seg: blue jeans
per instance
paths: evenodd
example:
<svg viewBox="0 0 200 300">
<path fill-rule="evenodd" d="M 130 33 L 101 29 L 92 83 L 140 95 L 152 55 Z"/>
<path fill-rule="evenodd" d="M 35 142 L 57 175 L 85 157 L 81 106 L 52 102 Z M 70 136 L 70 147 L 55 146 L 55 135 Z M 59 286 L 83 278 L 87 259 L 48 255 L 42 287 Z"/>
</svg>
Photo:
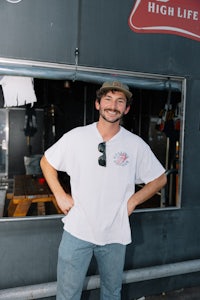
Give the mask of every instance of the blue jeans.
<svg viewBox="0 0 200 300">
<path fill-rule="evenodd" d="M 57 273 L 57 300 L 80 300 L 84 281 L 93 254 L 95 255 L 97 262 L 99 271 L 101 284 L 100 285 L 101 295 L 100 300 L 120 300 L 121 298 L 122 277 L 124 265 L 126 246 L 124 245 L 115 243 L 113 244 L 108 244 L 104 246 L 99 246 L 79 239 L 69 234 L 68 232 L 64 231 L 63 234 L 59 249 Z"/>
</svg>

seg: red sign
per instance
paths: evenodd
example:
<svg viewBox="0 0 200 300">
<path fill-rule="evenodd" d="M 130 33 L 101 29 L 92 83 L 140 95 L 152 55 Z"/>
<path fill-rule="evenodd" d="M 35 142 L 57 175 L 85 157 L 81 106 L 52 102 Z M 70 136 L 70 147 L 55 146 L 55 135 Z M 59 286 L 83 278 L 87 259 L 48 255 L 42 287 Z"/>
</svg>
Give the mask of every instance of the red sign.
<svg viewBox="0 0 200 300">
<path fill-rule="evenodd" d="M 132 11 L 129 18 L 129 25 L 132 30 L 139 33 L 162 33 L 178 35 L 195 40 L 200 41 L 200 0 L 156 0 L 152 1 L 144 0 L 136 0 Z"/>
</svg>

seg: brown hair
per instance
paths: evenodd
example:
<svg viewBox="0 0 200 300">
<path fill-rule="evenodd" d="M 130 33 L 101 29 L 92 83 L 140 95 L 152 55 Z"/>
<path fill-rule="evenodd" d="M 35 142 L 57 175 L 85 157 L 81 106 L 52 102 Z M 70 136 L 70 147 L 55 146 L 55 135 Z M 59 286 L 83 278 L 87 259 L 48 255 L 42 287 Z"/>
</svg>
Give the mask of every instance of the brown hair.
<svg viewBox="0 0 200 300">
<path fill-rule="evenodd" d="M 112 93 L 119 92 L 119 90 L 118 89 L 114 89 L 100 90 L 101 89 L 97 90 L 96 95 L 96 100 L 100 103 L 101 98 L 106 95 L 110 90 Z M 125 94 L 127 102 L 126 103 L 126 107 L 130 106 L 132 103 L 132 97 L 130 98 L 128 98 Z"/>
</svg>

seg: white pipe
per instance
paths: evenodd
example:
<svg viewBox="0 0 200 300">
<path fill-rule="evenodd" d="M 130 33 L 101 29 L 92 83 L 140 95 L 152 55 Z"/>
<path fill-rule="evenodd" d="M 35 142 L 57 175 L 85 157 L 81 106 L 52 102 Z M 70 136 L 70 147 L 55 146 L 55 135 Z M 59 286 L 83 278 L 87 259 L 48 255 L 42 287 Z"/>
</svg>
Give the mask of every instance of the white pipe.
<svg viewBox="0 0 200 300">
<path fill-rule="evenodd" d="M 149 280 L 167 277 L 191 273 L 200 271 L 200 259 L 196 259 L 198 260 L 194 260 L 164 265 L 144 268 L 133 270 L 124 271 L 123 276 L 123 284 L 125 284 L 147 280 Z M 51 283 L 47 283 L 27 286 L 0 290 L 0 300 L 22 300 L 37 299 L 54 296 L 56 295 L 56 289 L 57 285 L 56 281 Z M 86 277 L 84 284 L 84 290 L 88 290 L 97 289 L 100 287 L 100 279 L 99 275 L 94 275 L 92 276 Z"/>
</svg>

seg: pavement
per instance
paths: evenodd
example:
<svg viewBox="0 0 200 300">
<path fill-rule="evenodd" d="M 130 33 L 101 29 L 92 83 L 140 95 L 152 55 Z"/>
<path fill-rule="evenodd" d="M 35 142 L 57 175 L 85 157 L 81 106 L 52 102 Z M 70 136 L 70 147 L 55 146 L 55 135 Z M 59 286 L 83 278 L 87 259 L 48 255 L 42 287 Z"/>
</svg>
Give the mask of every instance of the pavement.
<svg viewBox="0 0 200 300">
<path fill-rule="evenodd" d="M 168 292 L 158 295 L 142 297 L 136 300 L 200 300 L 200 286 L 197 287 L 185 288 L 170 292 Z"/>
</svg>

